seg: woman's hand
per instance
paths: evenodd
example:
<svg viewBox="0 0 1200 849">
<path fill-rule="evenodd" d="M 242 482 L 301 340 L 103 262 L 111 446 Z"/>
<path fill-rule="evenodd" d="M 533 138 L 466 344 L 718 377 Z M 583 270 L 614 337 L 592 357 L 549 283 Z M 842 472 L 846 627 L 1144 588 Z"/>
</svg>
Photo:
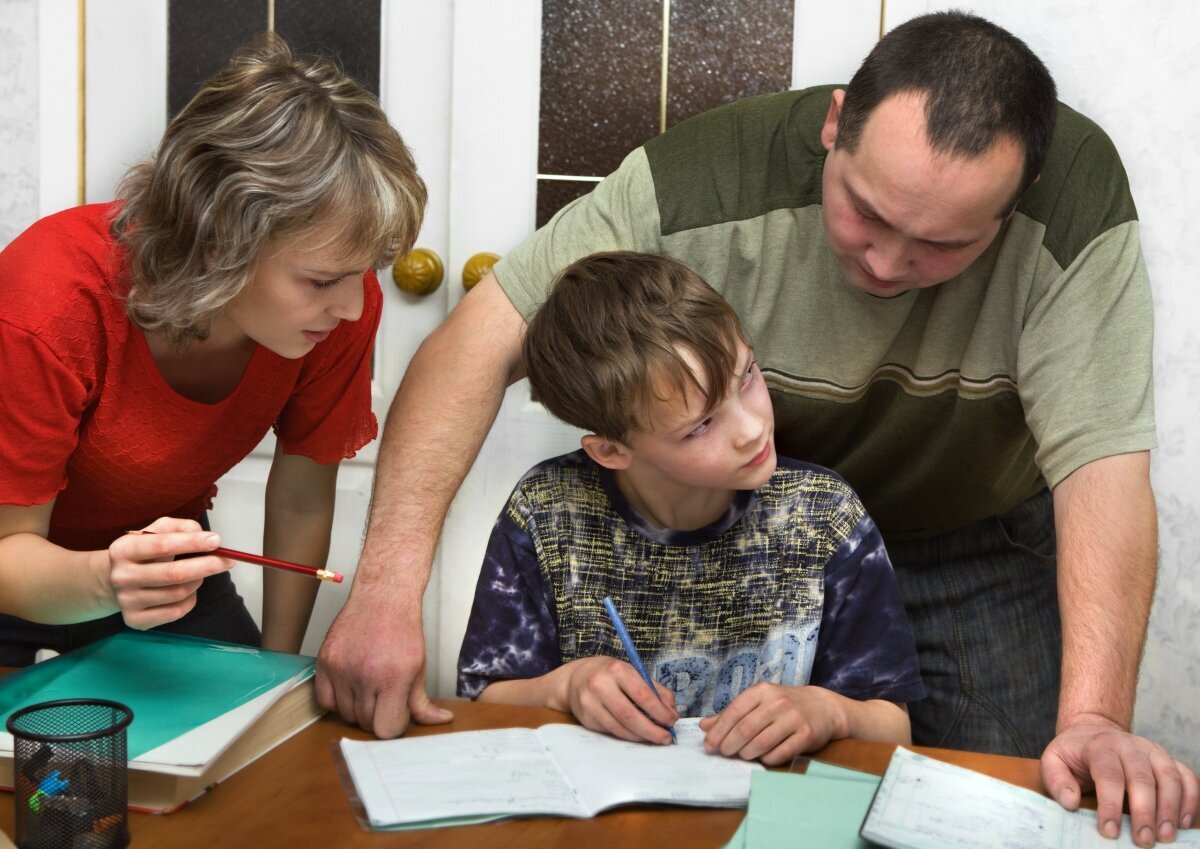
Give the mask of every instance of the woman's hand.
<svg viewBox="0 0 1200 849">
<path fill-rule="evenodd" d="M 131 628 L 144 630 L 177 620 L 187 614 L 196 605 L 196 594 L 204 578 L 230 570 L 233 561 L 212 555 L 176 559 L 183 555 L 212 551 L 221 545 L 217 534 L 202 529 L 197 521 L 162 517 L 141 531 L 132 531 L 114 541 L 108 548 L 108 581 L 114 602 L 120 609 L 125 623 Z"/>
</svg>

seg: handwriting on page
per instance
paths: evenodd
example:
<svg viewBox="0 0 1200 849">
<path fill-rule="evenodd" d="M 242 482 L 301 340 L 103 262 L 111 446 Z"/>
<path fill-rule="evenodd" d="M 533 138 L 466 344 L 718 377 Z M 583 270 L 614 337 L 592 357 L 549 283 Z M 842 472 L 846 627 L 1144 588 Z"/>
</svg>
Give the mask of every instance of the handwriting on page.
<svg viewBox="0 0 1200 849">
<path fill-rule="evenodd" d="M 342 752 L 355 778 L 357 791 L 373 825 L 406 823 L 454 817 L 492 814 L 513 815 L 525 813 L 587 816 L 576 795 L 545 752 L 534 731 L 526 729 L 501 730 L 365 743 L 342 741 Z"/>
<path fill-rule="evenodd" d="M 1094 849 L 1133 849 L 1127 815 L 1118 841 L 1105 840 L 1097 833 L 1094 814 L 1090 812 L 1068 812 L 1052 800 L 1034 792 L 899 748 L 886 772 L 863 827 L 863 836 L 888 846 L 917 849 Z M 1200 849 L 1200 834 L 1182 831 L 1176 846 Z"/>
<path fill-rule="evenodd" d="M 713 806 L 742 806 L 748 798 L 751 773 L 758 765 L 707 753 L 703 747 L 704 732 L 699 729 L 698 719 L 683 719 L 676 724 L 677 744 L 661 746 L 627 742 L 575 726 L 561 725 L 543 726 L 539 732 L 568 780 L 577 790 L 584 806 L 597 811 L 619 804 L 636 801 Z"/>
</svg>

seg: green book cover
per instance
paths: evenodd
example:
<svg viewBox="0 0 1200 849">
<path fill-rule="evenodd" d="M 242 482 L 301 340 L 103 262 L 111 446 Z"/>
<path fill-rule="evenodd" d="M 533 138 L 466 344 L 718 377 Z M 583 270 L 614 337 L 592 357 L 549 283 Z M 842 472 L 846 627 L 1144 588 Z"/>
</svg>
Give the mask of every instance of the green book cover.
<svg viewBox="0 0 1200 849">
<path fill-rule="evenodd" d="M 0 730 L 13 712 L 30 704 L 63 699 L 92 698 L 113 700 L 132 708 L 133 720 L 127 731 L 128 759 L 134 759 L 296 677 L 307 678 L 315 672 L 315 659 L 222 642 L 164 633 L 131 631 L 123 632 L 0 678 Z"/>
</svg>

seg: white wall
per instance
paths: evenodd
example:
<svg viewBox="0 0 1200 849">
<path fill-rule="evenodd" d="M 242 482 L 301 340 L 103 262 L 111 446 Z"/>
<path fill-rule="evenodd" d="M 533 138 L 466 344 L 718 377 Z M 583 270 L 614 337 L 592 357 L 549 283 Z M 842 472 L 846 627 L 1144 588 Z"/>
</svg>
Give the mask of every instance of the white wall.
<svg viewBox="0 0 1200 849">
<path fill-rule="evenodd" d="M 887 29 L 925 11 L 952 8 L 973 10 L 1018 34 L 1046 62 L 1059 87 L 1060 99 L 1093 118 L 1107 130 L 1123 157 L 1138 208 L 1144 247 L 1154 293 L 1156 321 L 1155 379 L 1159 448 L 1153 455 L 1152 472 L 1159 510 L 1160 574 L 1140 680 L 1135 729 L 1167 747 L 1175 755 L 1200 769 L 1200 556 L 1200 322 L 1200 155 L 1197 145 L 1200 140 L 1200 6 L 1192 0 L 1103 0 L 960 0 L 951 4 L 904 0 L 889 0 Z"/>
</svg>

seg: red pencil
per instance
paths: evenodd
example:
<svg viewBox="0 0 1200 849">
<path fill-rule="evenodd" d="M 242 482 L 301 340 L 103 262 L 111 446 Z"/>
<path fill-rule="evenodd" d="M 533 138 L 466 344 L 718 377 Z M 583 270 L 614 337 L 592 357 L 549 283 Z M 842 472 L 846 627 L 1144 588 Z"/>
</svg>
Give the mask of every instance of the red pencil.
<svg viewBox="0 0 1200 849">
<path fill-rule="evenodd" d="M 340 573 L 332 570 L 318 569 L 304 565 L 225 548 L 220 546 L 212 554 L 252 564 L 287 570 L 312 576 L 321 580 L 337 583 L 343 582 L 344 576 Z"/>
<path fill-rule="evenodd" d="M 318 569 L 308 566 L 250 553 L 219 547 L 210 553 L 223 557 L 257 565 L 287 570 L 311 576 L 320 580 L 336 583 L 344 582 L 344 576 L 340 573 L 332 570 Z M 128 534 L 153 534 L 154 532 L 142 530 L 130 530 Z"/>
</svg>

